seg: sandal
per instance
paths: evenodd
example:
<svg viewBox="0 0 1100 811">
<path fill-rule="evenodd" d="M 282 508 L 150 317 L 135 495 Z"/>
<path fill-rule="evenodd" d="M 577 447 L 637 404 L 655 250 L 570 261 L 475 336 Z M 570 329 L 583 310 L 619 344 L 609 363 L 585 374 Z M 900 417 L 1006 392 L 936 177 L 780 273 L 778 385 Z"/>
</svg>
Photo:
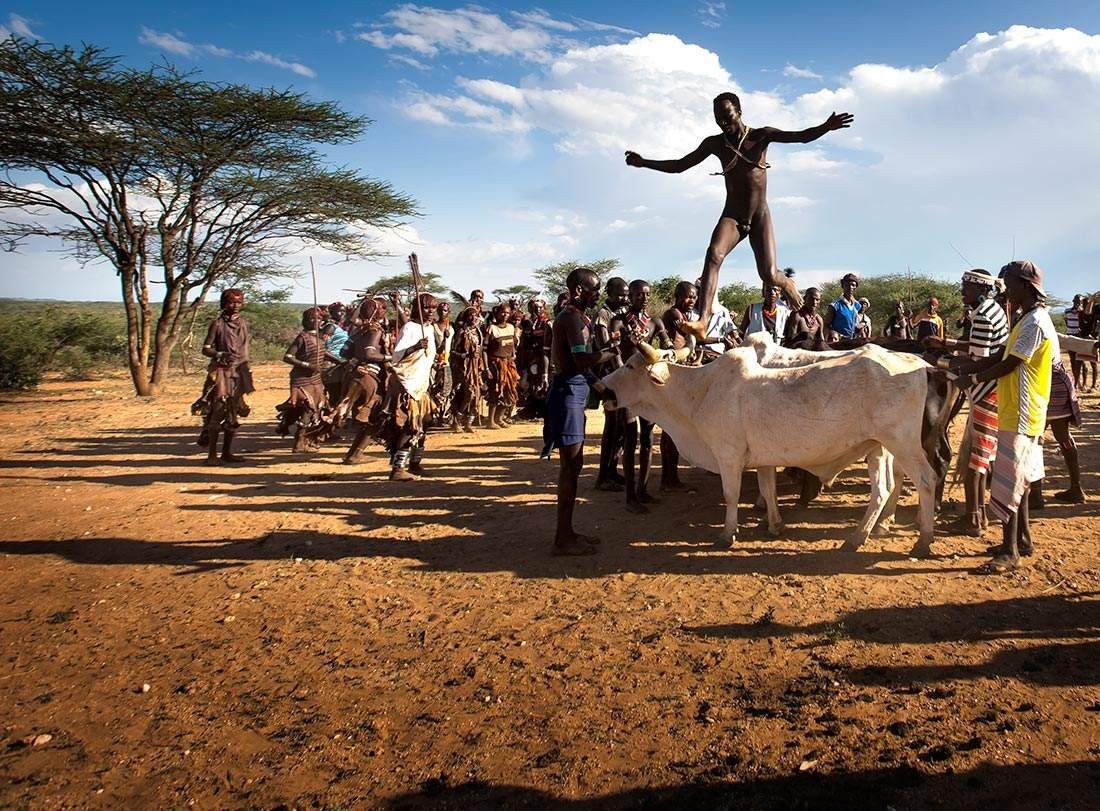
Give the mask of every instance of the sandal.
<svg viewBox="0 0 1100 811">
<path fill-rule="evenodd" d="M 999 556 L 981 565 L 974 570 L 975 574 L 984 575 L 1001 574 L 1005 574 L 1018 568 L 1018 562 L 1006 556 Z"/>
</svg>

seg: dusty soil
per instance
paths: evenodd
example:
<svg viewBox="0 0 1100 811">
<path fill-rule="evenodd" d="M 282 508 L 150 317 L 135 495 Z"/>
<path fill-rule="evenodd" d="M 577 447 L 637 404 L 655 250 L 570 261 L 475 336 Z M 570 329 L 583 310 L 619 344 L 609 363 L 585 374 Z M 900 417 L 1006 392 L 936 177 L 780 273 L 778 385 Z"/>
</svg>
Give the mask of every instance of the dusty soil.
<svg viewBox="0 0 1100 811">
<path fill-rule="evenodd" d="M 626 514 L 617 494 L 593 492 L 591 464 L 583 477 L 579 526 L 604 538 L 601 554 L 580 560 L 549 557 L 556 464 L 537 460 L 539 425 L 428 438 L 432 478 L 399 486 L 389 484 L 381 451 L 362 467 L 340 466 L 341 446 L 302 459 L 272 433 L 273 405 L 283 397 L 284 370 L 264 366 L 255 411 L 239 441 L 248 464 L 208 470 L 194 442 L 197 420 L 186 413 L 199 379 L 181 379 L 153 402 L 133 398 L 124 377 L 82 384 L 56 382 L 1 401 L 0 545 L 0 807 L 221 808 L 532 805 L 639 806 L 700 804 L 757 807 L 1095 807 L 1100 777 L 1100 496 L 1080 506 L 1049 506 L 1035 522 L 1037 552 L 1018 573 L 988 579 L 970 574 L 988 545 L 981 540 L 941 536 L 934 561 L 909 560 L 913 528 L 871 542 L 854 559 L 837 554 L 842 535 L 862 509 L 866 479 L 854 468 L 808 509 L 796 509 L 792 484 L 782 493 L 790 536 L 775 542 L 750 526 L 732 552 L 710 545 L 723 516 L 718 478 L 692 469 L 683 475 L 697 492 L 668 494 L 648 517 Z M 1097 397 L 1090 396 L 1080 437 L 1086 490 L 1100 492 Z M 1064 465 L 1049 445 L 1047 495 L 1065 486 Z M 911 521 L 912 495 L 899 516 Z"/>
</svg>

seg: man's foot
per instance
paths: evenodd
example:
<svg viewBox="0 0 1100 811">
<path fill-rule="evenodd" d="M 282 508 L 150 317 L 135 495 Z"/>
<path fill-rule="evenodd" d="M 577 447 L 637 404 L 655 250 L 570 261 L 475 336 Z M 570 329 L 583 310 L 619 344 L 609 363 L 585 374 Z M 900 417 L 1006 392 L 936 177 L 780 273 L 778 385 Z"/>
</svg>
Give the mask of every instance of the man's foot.
<svg viewBox="0 0 1100 811">
<path fill-rule="evenodd" d="M 638 500 L 643 504 L 660 504 L 660 499 L 651 495 L 646 491 L 642 490 L 638 496 Z"/>
<path fill-rule="evenodd" d="M 660 484 L 660 489 L 663 491 L 681 491 L 687 489 L 687 487 L 679 478 L 666 480 L 662 477 Z"/>
<path fill-rule="evenodd" d="M 348 465 L 356 465 L 364 463 L 366 461 L 364 453 L 356 452 L 345 456 L 342 461 L 343 464 Z"/>
<path fill-rule="evenodd" d="M 601 543 L 601 539 L 597 536 L 593 536 L 577 533 L 576 538 L 584 543 L 594 546 L 599 546 Z"/>
<path fill-rule="evenodd" d="M 628 500 L 626 504 L 626 511 L 636 514 L 649 514 L 649 509 L 644 504 L 637 500 Z"/>
<path fill-rule="evenodd" d="M 223 462 L 216 456 L 209 456 L 204 460 L 204 464 L 208 466 L 220 466 Z"/>
<path fill-rule="evenodd" d="M 620 474 L 613 472 L 610 477 L 610 480 L 618 484 L 625 486 L 625 477 Z"/>
<path fill-rule="evenodd" d="M 463 432 L 471 434 L 476 432 L 471 424 L 466 424 L 462 426 Z"/>
<path fill-rule="evenodd" d="M 928 558 L 933 557 L 933 555 L 930 542 L 922 541 L 918 541 L 916 545 L 909 551 L 909 557 L 918 558 Z"/>
<path fill-rule="evenodd" d="M 245 457 L 231 453 L 223 453 L 221 457 L 222 463 L 241 463 L 246 461 Z"/>
<path fill-rule="evenodd" d="M 393 468 L 389 477 L 390 481 L 417 481 L 418 477 L 405 468 Z"/>
<path fill-rule="evenodd" d="M 553 545 L 551 554 L 554 556 L 586 556 L 595 554 L 597 551 L 596 547 L 583 541 L 581 536 L 576 536 L 573 540 L 560 543 L 556 541 Z"/>
<path fill-rule="evenodd" d="M 430 473 L 425 470 L 422 464 L 418 463 L 410 463 L 408 470 L 414 475 L 419 477 L 430 476 Z"/>
<path fill-rule="evenodd" d="M 1041 492 L 1037 496 L 1033 494 L 1029 494 L 1028 499 L 1028 507 L 1029 511 L 1041 510 L 1045 509 L 1045 500 Z"/>
<path fill-rule="evenodd" d="M 596 480 L 595 489 L 599 491 L 612 492 L 621 492 L 625 489 L 623 485 L 611 480 Z"/>
<path fill-rule="evenodd" d="M 1055 493 L 1053 496 L 1055 500 L 1066 503 L 1084 503 L 1086 499 L 1082 490 L 1078 489 L 1069 489 Z"/>
<path fill-rule="evenodd" d="M 458 423 L 454 422 L 451 427 L 453 433 L 460 433 L 463 431 L 463 427 Z"/>
<path fill-rule="evenodd" d="M 782 291 L 787 297 L 792 312 L 799 310 L 803 305 L 803 300 L 801 295 L 793 278 L 778 273 L 778 285 Z"/>
<path fill-rule="evenodd" d="M 1010 556 L 1002 554 L 976 568 L 974 573 L 983 575 L 998 574 L 1003 574 L 1018 568 L 1019 563 L 1017 559 Z"/>
</svg>

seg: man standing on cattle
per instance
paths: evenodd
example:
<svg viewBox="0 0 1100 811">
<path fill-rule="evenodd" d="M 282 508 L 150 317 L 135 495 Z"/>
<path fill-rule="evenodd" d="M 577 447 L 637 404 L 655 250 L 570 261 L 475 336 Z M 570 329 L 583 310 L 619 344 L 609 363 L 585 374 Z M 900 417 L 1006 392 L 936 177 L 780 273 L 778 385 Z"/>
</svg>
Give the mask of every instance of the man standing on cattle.
<svg viewBox="0 0 1100 811">
<path fill-rule="evenodd" d="M 246 396 L 254 391 L 249 355 L 250 331 L 247 322 L 239 316 L 244 304 L 244 293 L 236 288 L 223 291 L 220 298 L 221 315 L 210 325 L 201 353 L 211 359 L 202 395 L 192 406 L 192 414 L 203 414 L 203 427 L 197 443 L 208 449 L 207 465 L 218 465 L 217 442 L 219 433 L 224 433 L 224 442 L 220 459 L 222 463 L 240 462 L 242 458 L 232 453 L 232 441 L 239 426 L 239 418 L 247 416 L 251 412 Z"/>
<path fill-rule="evenodd" d="M 414 298 L 409 320 L 404 323 L 393 351 L 391 362 L 392 370 L 387 380 L 385 398 L 382 405 L 385 420 L 381 427 L 381 436 L 391 457 L 391 481 L 415 481 L 421 472 L 425 438 L 425 421 L 430 414 L 431 406 L 429 392 L 432 370 L 437 350 L 433 325 L 437 310 L 437 302 L 431 294 L 421 293 Z"/>
<path fill-rule="evenodd" d="M 647 504 L 659 502 L 647 490 L 652 454 L 652 438 L 654 423 L 624 411 L 624 445 L 623 466 L 626 494 L 627 510 L 636 513 L 648 513 Z M 646 310 L 651 293 L 649 284 L 645 280 L 637 279 L 629 284 L 629 297 L 630 305 L 627 310 L 612 319 L 610 330 L 612 335 L 620 334 L 619 348 L 622 361 L 627 361 L 641 343 L 650 344 L 656 339 L 662 349 L 671 349 L 671 343 L 660 319 L 653 318 Z M 635 461 L 637 451 L 638 474 L 635 478 Z"/>
<path fill-rule="evenodd" d="M 547 457 L 558 447 L 560 463 L 557 499 L 557 513 L 553 555 L 587 555 L 595 552 L 600 539 L 575 533 L 573 519 L 579 474 L 583 464 L 583 445 L 585 433 L 585 405 L 589 391 L 589 380 L 596 382 L 592 370 L 616 357 L 612 350 L 590 352 L 592 322 L 585 312 L 598 302 L 600 290 L 599 276 L 589 268 L 579 267 L 572 269 L 566 280 L 568 299 L 555 319 L 551 333 L 551 358 L 555 374 L 549 389 L 544 427 L 544 447 L 541 455 Z"/>
<path fill-rule="evenodd" d="M 997 454 L 997 385 L 994 380 L 976 385 L 968 391 L 971 408 L 966 430 L 970 447 L 969 458 L 964 478 L 966 513 L 957 527 L 965 534 L 978 538 L 987 523 L 985 504 L 990 469 Z M 979 360 L 1001 352 L 1009 333 L 1005 312 L 996 301 L 996 280 L 985 269 L 974 269 L 964 273 L 962 279 L 962 300 L 972 311 L 970 336 L 966 341 L 931 336 L 922 341 L 928 347 L 949 349 L 968 354 L 970 359 Z"/>
<path fill-rule="evenodd" d="M 694 151 L 677 160 L 649 160 L 632 151 L 625 152 L 627 165 L 669 173 L 680 173 L 697 165 L 711 155 L 720 159 L 726 192 L 726 202 L 707 249 L 699 292 L 704 326 L 709 319 L 718 288 L 719 271 L 726 256 L 747 235 L 755 257 L 758 274 L 764 284 L 777 286 L 786 293 L 794 307 L 801 307 L 801 299 L 793 279 L 785 276 L 777 267 L 774 235 L 766 195 L 767 148 L 772 143 L 811 143 L 831 131 L 849 127 L 853 119 L 851 114 L 834 112 L 823 124 L 800 131 L 784 131 L 772 127 L 750 128 L 742 121 L 740 100 L 734 93 L 719 94 L 713 101 L 713 114 L 722 133 L 706 137 Z"/>
<path fill-rule="evenodd" d="M 1046 412 L 1051 390 L 1051 365 L 1060 350 L 1054 326 L 1046 307 L 1042 271 L 1029 260 L 1016 260 L 1003 267 L 999 275 L 1005 282 L 1009 308 L 1015 314 L 1015 323 L 1008 337 L 1003 356 L 999 354 L 962 366 L 958 384 L 968 389 L 989 381 L 997 381 L 998 434 L 997 455 L 992 468 L 988 509 L 991 516 L 1003 524 L 1003 544 L 997 555 L 978 570 L 982 573 L 1004 572 L 1017 567 L 1020 555 L 1030 555 L 1032 551 L 1027 496 L 1031 484 L 1043 477 L 1043 459 L 1040 439 L 1046 424 Z"/>
</svg>

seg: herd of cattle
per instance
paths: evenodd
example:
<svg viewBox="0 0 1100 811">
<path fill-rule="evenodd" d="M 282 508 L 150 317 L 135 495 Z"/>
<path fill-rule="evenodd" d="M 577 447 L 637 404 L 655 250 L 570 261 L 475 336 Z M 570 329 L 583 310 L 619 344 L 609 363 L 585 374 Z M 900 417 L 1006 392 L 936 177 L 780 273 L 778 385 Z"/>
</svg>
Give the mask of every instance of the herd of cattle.
<svg viewBox="0 0 1100 811">
<path fill-rule="evenodd" d="M 914 483 L 919 499 L 919 537 L 911 555 L 930 554 L 936 501 L 948 472 L 950 456 L 946 433 L 957 389 L 919 355 L 893 351 L 874 344 L 846 351 L 809 352 L 778 347 L 767 335 L 759 332 L 711 363 L 701 366 L 680 366 L 678 354 L 643 346 L 625 365 L 601 380 L 614 404 L 660 425 L 672 438 L 687 462 L 720 475 L 727 507 L 722 542 L 734 543 L 738 528 L 738 500 L 743 470 L 756 469 L 766 509 L 769 534 L 777 534 L 784 529 L 776 500 L 776 468 L 798 467 L 829 483 L 847 466 L 866 458 L 870 479 L 870 502 L 864 516 L 843 546 L 848 552 L 859 548 L 876 528 L 886 529 L 892 520 L 904 473 Z"/>
</svg>

